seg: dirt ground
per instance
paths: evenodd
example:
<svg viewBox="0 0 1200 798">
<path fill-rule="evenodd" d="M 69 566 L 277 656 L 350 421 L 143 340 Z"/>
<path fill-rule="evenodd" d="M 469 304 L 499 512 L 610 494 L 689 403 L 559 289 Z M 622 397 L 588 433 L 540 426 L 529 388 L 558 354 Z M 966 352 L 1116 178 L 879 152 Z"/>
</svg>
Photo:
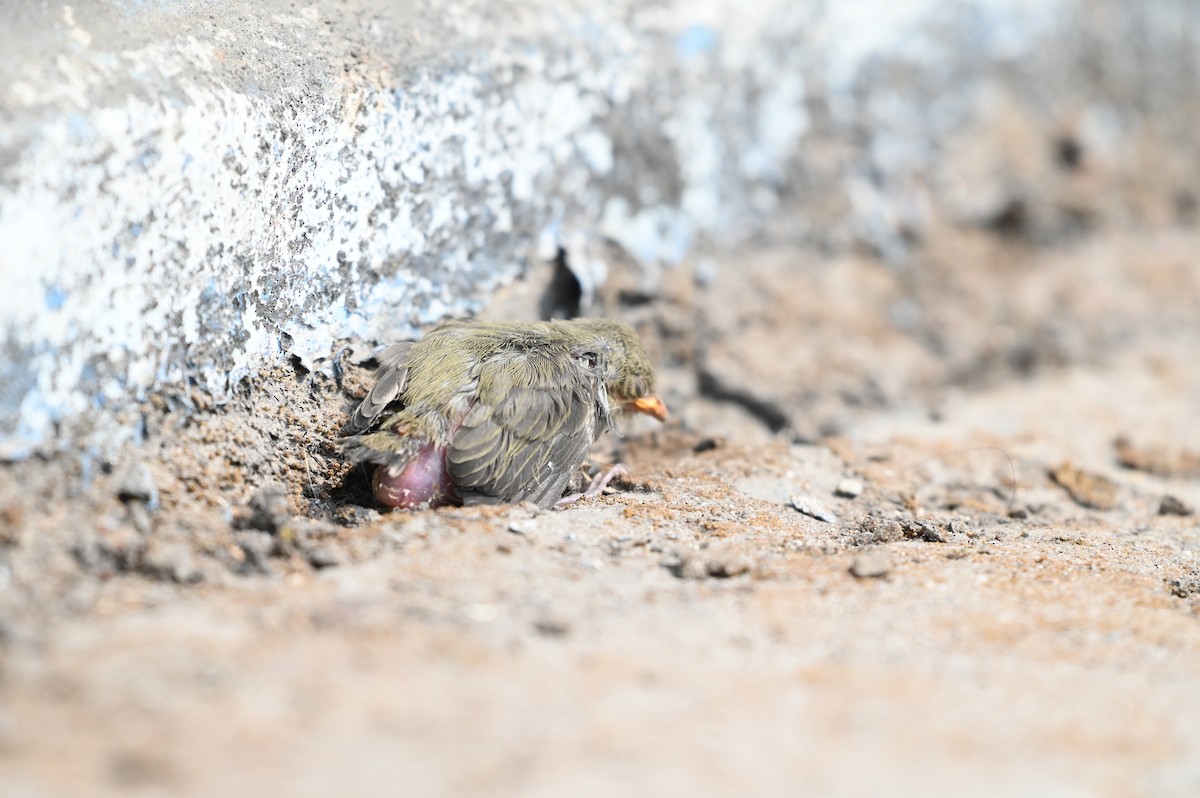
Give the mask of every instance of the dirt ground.
<svg viewBox="0 0 1200 798">
<path fill-rule="evenodd" d="M 673 419 L 665 428 L 640 418 L 597 449 L 598 462 L 623 461 L 632 473 L 607 496 L 552 513 L 524 506 L 381 513 L 371 503 L 363 473 L 345 466 L 330 443 L 351 404 L 370 385 L 370 347 L 354 344 L 323 372 L 284 367 L 244 384 L 235 401 L 210 408 L 202 395 L 159 397 L 141 410 L 150 443 L 111 463 L 50 460 L 0 470 L 0 782 L 4 796 L 135 794 L 579 795 L 652 794 L 1200 796 L 1200 520 L 1200 324 L 1200 232 L 1182 229 L 1095 233 L 1050 246 L 991 231 L 948 229 L 929 237 L 907 263 L 887 264 L 867 254 L 829 259 L 785 249 L 744 252 L 647 275 L 618 271 L 599 307 L 638 326 L 656 363 Z"/>
</svg>

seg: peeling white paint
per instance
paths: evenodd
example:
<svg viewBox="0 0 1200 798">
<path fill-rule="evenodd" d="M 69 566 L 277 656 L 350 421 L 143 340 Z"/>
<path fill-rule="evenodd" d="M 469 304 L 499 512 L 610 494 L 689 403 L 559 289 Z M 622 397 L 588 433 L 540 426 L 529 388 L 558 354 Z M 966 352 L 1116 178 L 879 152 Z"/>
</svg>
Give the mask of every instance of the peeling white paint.
<svg viewBox="0 0 1200 798">
<path fill-rule="evenodd" d="M 331 40 L 324 22 L 346 10 L 321 2 L 263 19 L 205 21 L 177 7 L 180 34 L 135 47 L 112 46 L 78 26 L 69 5 L 60 16 L 74 43 L 47 66 L 16 67 L 0 98 L 31 134 L 0 128 L 0 146 L 21 155 L 0 182 L 0 341 L 11 369 L 29 375 L 28 388 L 0 398 L 0 458 L 20 458 L 42 445 L 75 446 L 69 425 L 86 413 L 106 436 L 96 404 L 111 407 L 154 391 L 196 384 L 219 398 L 238 380 L 286 351 L 314 367 L 346 336 L 387 339 L 452 314 L 470 312 L 532 251 L 540 231 L 553 229 L 558 246 L 580 233 L 609 235 L 644 262 L 678 262 L 699 238 L 733 241 L 774 205 L 810 129 L 808 66 L 822 63 L 840 86 L 878 52 L 894 52 L 936 3 L 879 0 L 811 5 L 772 0 L 684 2 L 646 7 L 632 1 L 612 4 L 579 3 L 487 25 L 484 5 L 460 2 L 427 12 L 453 31 L 454 49 L 409 63 L 381 58 L 370 42 L 422 41 L 422 32 L 389 30 L 386 17 L 364 12 L 353 48 Z M 666 148 L 647 171 L 629 173 L 621 149 L 664 136 Z M 915 137 L 877 140 L 871 157 L 905 170 Z M 889 201 L 855 184 L 849 192 L 863 214 L 892 213 Z M 308 59 L 289 81 L 268 79 L 300 57 Z"/>
</svg>

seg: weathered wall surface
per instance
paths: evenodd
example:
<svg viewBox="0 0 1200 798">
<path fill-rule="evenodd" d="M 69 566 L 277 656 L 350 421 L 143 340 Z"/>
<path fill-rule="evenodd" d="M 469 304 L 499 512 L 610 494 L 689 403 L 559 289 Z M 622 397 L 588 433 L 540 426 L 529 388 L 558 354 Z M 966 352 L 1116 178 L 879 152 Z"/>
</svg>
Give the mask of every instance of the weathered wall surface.
<svg viewBox="0 0 1200 798">
<path fill-rule="evenodd" d="M 589 241 L 610 237 L 646 264 L 673 264 L 700 246 L 728 246 L 765 233 L 834 249 L 864 242 L 897 263 L 935 221 L 1019 227 L 1036 238 L 1112 219 L 1170 220 L 1194 214 L 1198 12 L 1181 0 L 1142 4 L 981 0 L 966 3 L 668 2 L 395 3 L 382 0 L 111 3 L 84 1 L 0 13 L 0 459 L 19 459 L 39 450 L 107 447 L 139 435 L 130 405 L 152 392 L 185 403 L 198 396 L 220 399 L 242 377 L 268 361 L 291 355 L 318 366 L 345 337 L 387 340 L 449 314 L 471 312 L 530 259 L 563 246 L 580 270 L 602 275 L 603 263 L 582 263 Z"/>
</svg>

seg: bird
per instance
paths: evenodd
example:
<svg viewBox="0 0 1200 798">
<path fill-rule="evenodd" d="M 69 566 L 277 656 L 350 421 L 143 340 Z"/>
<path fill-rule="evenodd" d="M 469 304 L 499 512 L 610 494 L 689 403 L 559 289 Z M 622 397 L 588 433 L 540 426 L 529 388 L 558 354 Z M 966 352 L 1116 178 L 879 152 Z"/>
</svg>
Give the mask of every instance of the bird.
<svg viewBox="0 0 1200 798">
<path fill-rule="evenodd" d="M 586 493 L 565 495 L 595 439 L 614 426 L 614 416 L 638 412 L 666 422 L 668 410 L 655 390 L 655 373 L 637 333 L 627 324 L 602 317 L 542 322 L 455 320 L 441 324 L 418 341 L 395 344 L 380 353 L 376 383 L 353 412 L 337 443 L 349 461 L 376 465 L 371 484 L 375 499 L 388 507 L 409 509 L 440 506 L 532 502 L 542 508 L 564 507 L 580 497 L 595 495 L 621 467 L 600 474 Z"/>
</svg>

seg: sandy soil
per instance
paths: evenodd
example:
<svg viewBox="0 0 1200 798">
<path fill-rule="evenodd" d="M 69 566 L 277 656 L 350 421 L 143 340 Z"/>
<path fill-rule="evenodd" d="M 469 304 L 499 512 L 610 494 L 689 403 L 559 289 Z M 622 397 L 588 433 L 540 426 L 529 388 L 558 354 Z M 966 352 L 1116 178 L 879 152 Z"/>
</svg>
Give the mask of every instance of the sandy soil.
<svg viewBox="0 0 1200 798">
<path fill-rule="evenodd" d="M 245 384 L 235 402 L 209 408 L 202 396 L 164 397 L 142 409 L 150 443 L 113 463 L 32 462 L 0 471 L 0 775 L 4 795 L 174 794 L 713 795 L 719 794 L 1200 796 L 1200 522 L 1200 372 L 1198 233 L 1187 231 L 1106 232 L 1049 248 L 993 233 L 947 230 L 928 239 L 910 264 L 886 264 L 866 255 L 829 260 L 788 251 L 747 252 L 650 276 L 618 272 L 601 307 L 640 326 L 676 417 L 665 429 L 643 419 L 597 449 L 597 461 L 622 460 L 632 472 L 611 494 L 557 513 L 522 506 L 382 514 L 371 506 L 363 474 L 344 465 L 329 444 L 347 409 L 370 383 L 370 348 L 350 345 L 327 374 L 284 367 Z"/>
</svg>

